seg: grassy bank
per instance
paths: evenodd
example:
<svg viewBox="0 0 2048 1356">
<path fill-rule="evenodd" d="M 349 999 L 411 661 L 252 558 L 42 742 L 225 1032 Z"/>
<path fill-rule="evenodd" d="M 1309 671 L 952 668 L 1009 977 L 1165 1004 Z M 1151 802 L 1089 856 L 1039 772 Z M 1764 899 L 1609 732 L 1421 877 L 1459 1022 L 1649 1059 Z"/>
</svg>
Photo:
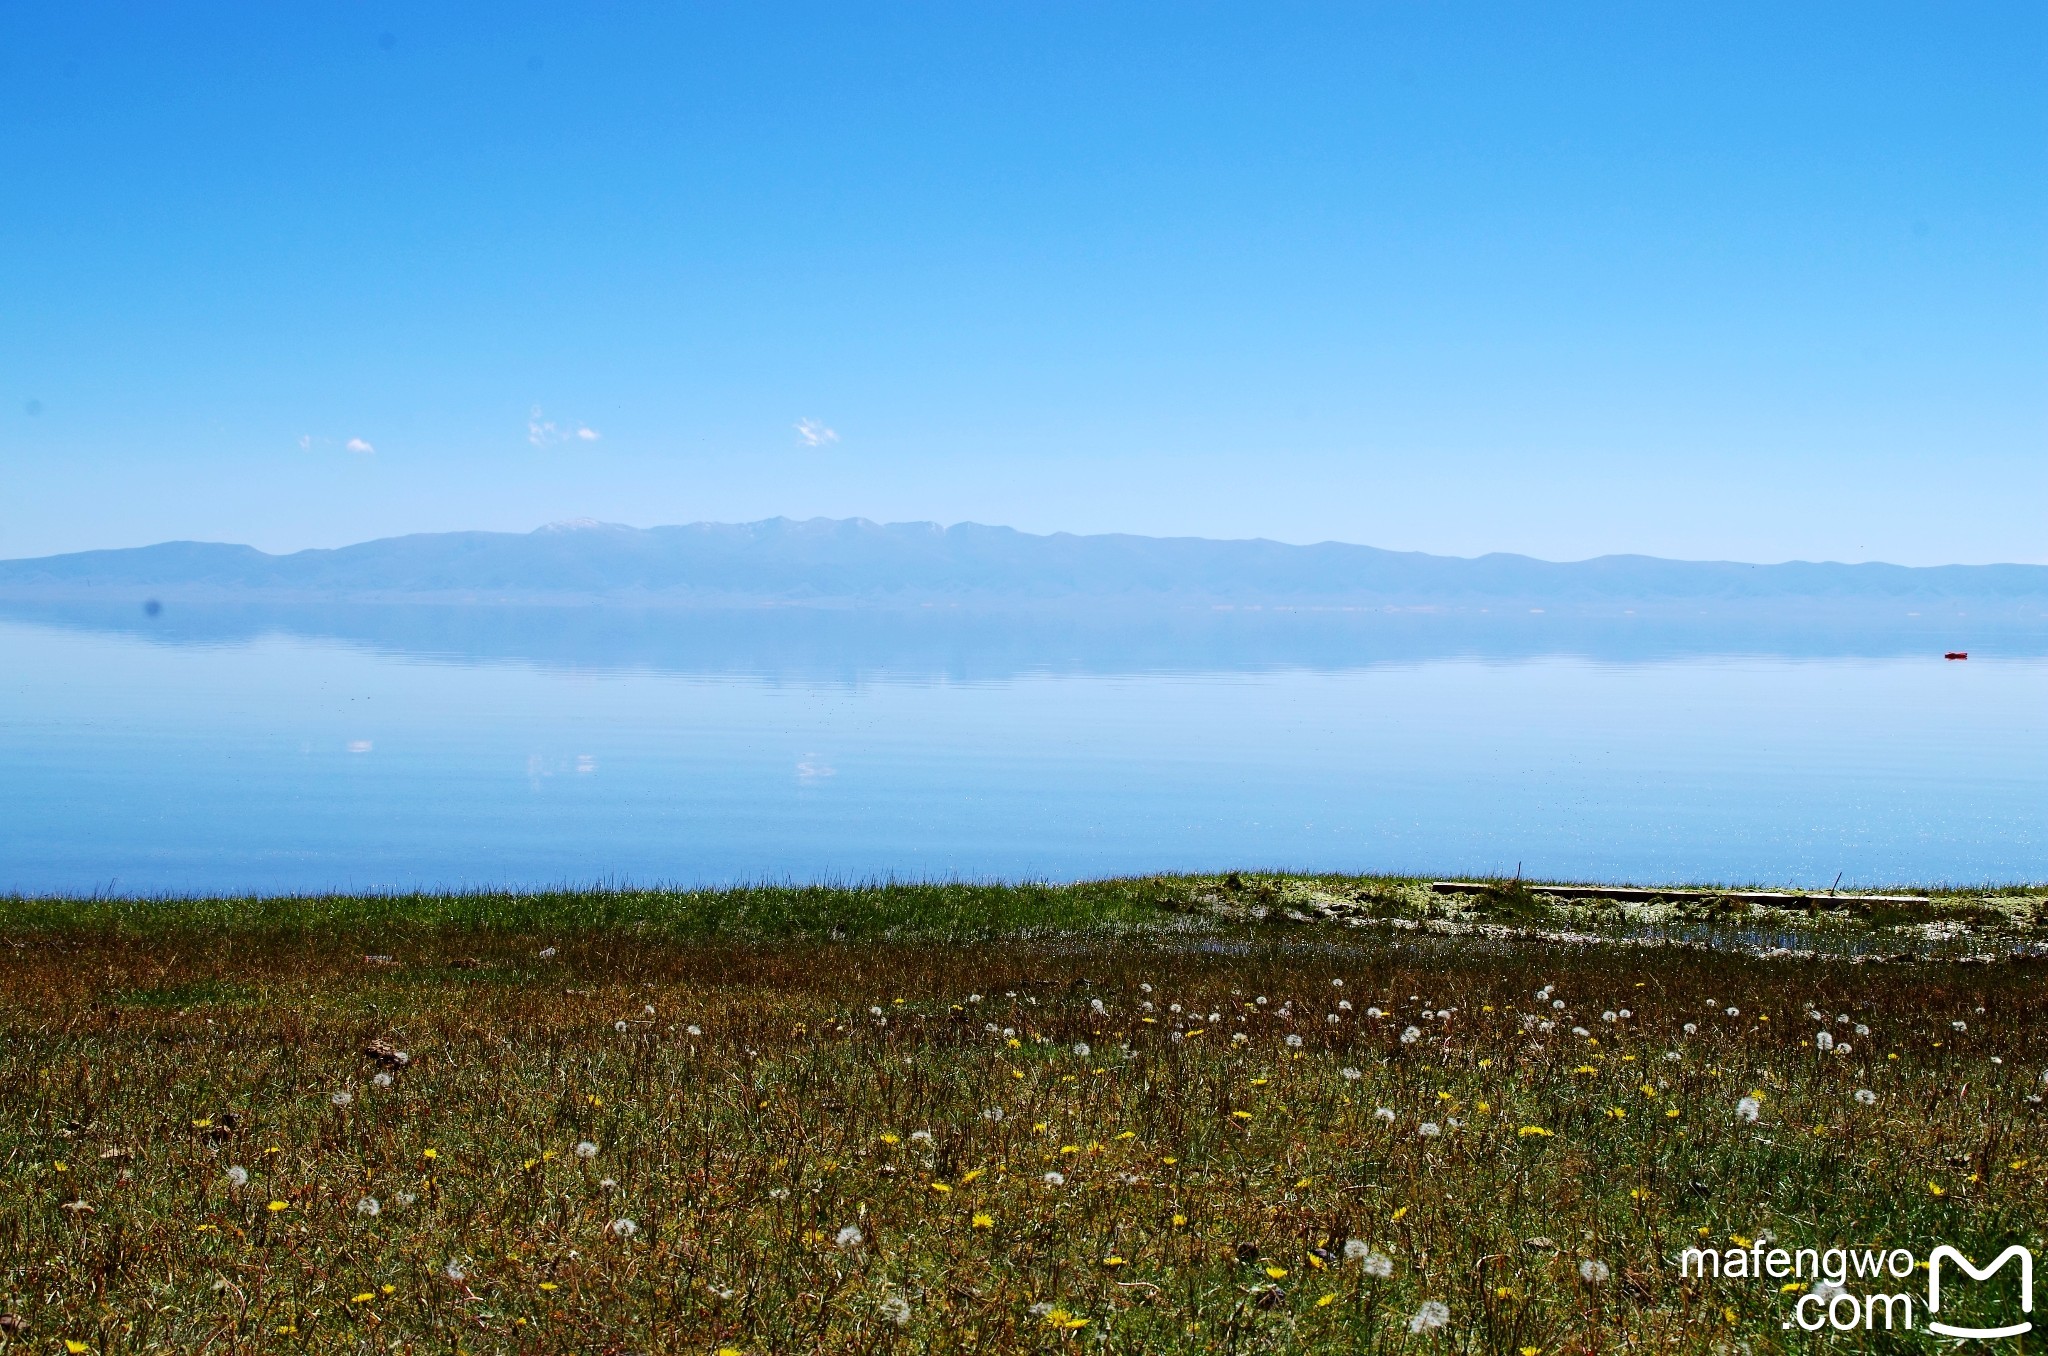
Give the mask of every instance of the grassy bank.
<svg viewBox="0 0 2048 1356">
<path fill-rule="evenodd" d="M 2042 1116 L 2048 1025 L 2034 963 L 1956 963 L 2031 947 L 2040 894 L 1941 895 L 1906 919 L 1832 904 L 1774 919 L 1701 901 L 1631 910 L 1521 891 L 1451 901 L 1412 881 L 1232 877 L 1027 888 L 951 887 L 256 901 L 0 902 L 0 1341 L 29 1350 L 806 1351 L 876 1350 L 1493 1351 L 1932 1349 L 1925 1331 L 1816 1337 L 1784 1327 L 1802 1293 L 1781 1281 L 1681 1280 L 1671 1259 L 1685 1246 L 1957 1245 L 1979 1259 L 2038 1238 L 2048 1147 Z M 1942 1315 L 1998 1312 L 1998 1286 L 1974 1285 Z M 1962 929 L 1975 951 L 1901 961 L 1901 937 L 1948 948 Z M 1754 944 L 1797 925 L 1813 946 Z"/>
</svg>

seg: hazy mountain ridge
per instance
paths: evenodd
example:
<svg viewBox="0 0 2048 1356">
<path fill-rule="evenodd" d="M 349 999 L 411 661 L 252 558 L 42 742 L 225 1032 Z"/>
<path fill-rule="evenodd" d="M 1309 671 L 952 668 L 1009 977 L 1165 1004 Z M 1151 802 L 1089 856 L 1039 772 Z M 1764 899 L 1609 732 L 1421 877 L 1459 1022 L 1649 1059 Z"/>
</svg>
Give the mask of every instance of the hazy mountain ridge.
<svg viewBox="0 0 2048 1356">
<path fill-rule="evenodd" d="M 1463 559 L 1332 542 L 1301 546 L 1270 541 L 1029 534 L 1002 527 L 779 518 L 748 524 L 703 523 L 645 529 L 594 523 L 556 524 L 528 533 L 454 532 L 387 538 L 341 548 L 271 555 L 243 545 L 185 542 L 0 562 L 0 591 L 12 595 L 279 595 L 339 598 L 630 599 L 703 603 L 1141 600 L 1329 605 L 1477 605 L 1490 601 L 1567 604 L 1626 601 L 1742 604 L 1755 601 L 1882 602 L 1965 600 L 2048 606 L 2048 565 L 1906 567 L 1886 564 L 1693 562 L 1624 555 L 1561 564 L 1508 553 Z"/>
</svg>

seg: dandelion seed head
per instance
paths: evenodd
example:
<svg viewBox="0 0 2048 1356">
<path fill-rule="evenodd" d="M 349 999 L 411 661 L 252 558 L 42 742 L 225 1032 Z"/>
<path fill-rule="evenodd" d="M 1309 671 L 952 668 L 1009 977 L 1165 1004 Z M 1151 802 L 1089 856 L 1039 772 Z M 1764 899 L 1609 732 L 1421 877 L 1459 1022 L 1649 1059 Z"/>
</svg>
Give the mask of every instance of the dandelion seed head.
<svg viewBox="0 0 2048 1356">
<path fill-rule="evenodd" d="M 623 1019 L 619 1019 L 613 1024 L 615 1032 L 624 1033 L 628 1030 L 628 1023 Z"/>
<path fill-rule="evenodd" d="M 990 1123 L 999 1123 L 1004 1119 L 1005 1113 L 1001 1106 L 993 1106 L 984 1110 L 981 1114 L 983 1120 Z"/>
<path fill-rule="evenodd" d="M 1816 1049 L 1823 1052 L 1831 1050 L 1835 1044 L 1833 1036 L 1826 1029 L 1816 1032 L 1814 1039 Z"/>
<path fill-rule="evenodd" d="M 357 1202 L 356 1210 L 359 1215 L 371 1218 L 377 1217 L 381 1212 L 381 1204 L 374 1198 L 365 1196 Z"/>
<path fill-rule="evenodd" d="M 228 1167 L 224 1175 L 231 1186 L 237 1188 L 243 1187 L 247 1184 L 249 1176 L 247 1170 L 238 1165 Z"/>
<path fill-rule="evenodd" d="M 1576 1037 L 1585 1038 L 1590 1036 L 1590 1030 L 1581 1026 L 1575 1026 L 1571 1028 L 1571 1034 Z"/>
<path fill-rule="evenodd" d="M 1578 1272 L 1583 1281 L 1594 1284 L 1602 1283 L 1609 1279 L 1611 1272 L 1607 1264 L 1596 1259 L 1585 1259 L 1579 1263 Z"/>
<path fill-rule="evenodd" d="M 1440 1301 L 1430 1300 L 1424 1302 L 1415 1314 L 1409 1319 L 1408 1328 L 1412 1335 L 1443 1328 L 1448 1321 L 1449 1315 L 1448 1307 Z"/>
<path fill-rule="evenodd" d="M 1562 999 L 1552 1000 L 1551 1006 L 1554 1011 L 1563 1011 L 1567 1005 Z"/>
<path fill-rule="evenodd" d="M 547 946 L 537 953 L 540 959 L 550 959 L 558 954 L 558 949 L 553 946 Z"/>
<path fill-rule="evenodd" d="M 1385 1015 L 1382 1009 L 1376 1006 L 1369 1006 L 1366 1010 L 1367 1017 L 1375 1019 L 1381 1018 Z"/>
<path fill-rule="evenodd" d="M 1340 1074 L 1346 1081 L 1355 1082 L 1363 1077 L 1361 1069 L 1346 1066 L 1340 1070 Z"/>
<path fill-rule="evenodd" d="M 448 1280 L 459 1284 L 465 1282 L 469 1276 L 466 1266 L 458 1259 L 450 1259 L 443 1268 L 443 1274 Z"/>
<path fill-rule="evenodd" d="M 1086 1042 L 1076 1042 L 1072 1048 L 1075 1055 L 1084 1058 L 1088 1057 L 1091 1053 L 1091 1048 Z"/>
<path fill-rule="evenodd" d="M 912 1316 L 911 1306 L 905 1298 L 899 1294 L 891 1293 L 880 1300 L 879 1309 L 884 1319 L 900 1327 L 908 1324 Z"/>
<path fill-rule="evenodd" d="M 1421 1037 L 1422 1033 L 1418 1027 L 1412 1025 L 1403 1030 L 1399 1039 L 1404 1044 L 1415 1044 Z"/>
<path fill-rule="evenodd" d="M 1613 1010 L 1605 1010 L 1601 1015 L 1601 1021 L 1609 1023 L 1615 1023 L 1618 1019 L 1618 1014 Z"/>
<path fill-rule="evenodd" d="M 1731 1017 L 1736 1017 L 1740 1016 L 1740 1011 L 1738 1007 L 1731 1006 L 1725 1009 L 1725 1015 Z"/>
<path fill-rule="evenodd" d="M 1761 1109 L 1761 1103 L 1754 1097 L 1746 1096 L 1739 1099 L 1736 1109 L 1736 1114 L 1738 1118 L 1746 1123 L 1753 1123 L 1758 1120 Z"/>
<path fill-rule="evenodd" d="M 608 1230 L 616 1237 L 623 1240 L 632 1238 L 638 1233 L 639 1227 L 635 1221 L 629 1218 L 619 1218 L 612 1221 Z"/>
<path fill-rule="evenodd" d="M 1418 1135 L 1424 1138 L 1433 1138 L 1441 1135 L 1441 1127 L 1433 1122 L 1423 1122 L 1418 1127 L 1417 1131 Z"/>
<path fill-rule="evenodd" d="M 1343 1255 L 1346 1261 L 1355 1262 L 1361 1261 L 1370 1253 L 1370 1248 L 1362 1239 L 1350 1238 L 1343 1245 Z"/>
<path fill-rule="evenodd" d="M 1863 1105 L 1873 1105 L 1877 1100 L 1877 1095 L 1871 1089 L 1857 1089 L 1854 1094 L 1855 1101 Z"/>
<path fill-rule="evenodd" d="M 1687 1022 L 1682 1027 L 1683 1033 L 1689 1036 L 1697 1034 L 1698 1028 L 1697 1023 Z"/>
<path fill-rule="evenodd" d="M 373 1085 L 379 1088 L 389 1088 L 393 1082 L 393 1077 L 389 1072 L 379 1071 L 370 1080 Z"/>
<path fill-rule="evenodd" d="M 686 1027 L 686 1033 L 692 1037 L 701 1037 L 703 1033 L 700 1026 L 695 1024 L 691 1024 Z"/>
<path fill-rule="evenodd" d="M 1383 1122 L 1391 1124 L 1396 1118 L 1396 1114 L 1392 1108 L 1383 1106 L 1376 1109 L 1373 1114 L 1375 1118 Z"/>
<path fill-rule="evenodd" d="M 1063 1174 L 1056 1170 L 1050 1170 L 1043 1174 L 1043 1181 L 1049 1186 L 1057 1188 L 1065 1186 L 1066 1180 Z"/>
<path fill-rule="evenodd" d="M 1287 1047 L 1297 1049 L 1301 1047 L 1303 1043 L 1302 1037 L 1297 1034 L 1289 1034 L 1284 1038 L 1284 1042 Z"/>
<path fill-rule="evenodd" d="M 573 1152 L 577 1158 L 586 1161 L 594 1159 L 599 1151 L 598 1146 L 592 1141 L 586 1140 L 577 1143 L 574 1147 Z"/>
</svg>

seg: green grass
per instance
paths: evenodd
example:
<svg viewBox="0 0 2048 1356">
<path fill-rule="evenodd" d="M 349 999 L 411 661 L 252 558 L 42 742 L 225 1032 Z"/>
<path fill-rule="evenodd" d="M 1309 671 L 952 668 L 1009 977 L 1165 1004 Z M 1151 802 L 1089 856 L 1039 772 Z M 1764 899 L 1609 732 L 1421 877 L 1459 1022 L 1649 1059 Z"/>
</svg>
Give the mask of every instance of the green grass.
<svg viewBox="0 0 2048 1356">
<path fill-rule="evenodd" d="M 933 886 L 202 901 L 0 901 L 0 1314 L 0 1344 L 29 1351 L 736 1351 L 1486 1352 L 1933 1350 L 1925 1331 L 1835 1338 L 1783 1328 L 1799 1296 L 1770 1283 L 1681 1281 L 1672 1260 L 1684 1246 L 1771 1234 L 1784 1246 L 1956 1244 L 1983 1262 L 2008 1240 L 2041 1248 L 2039 1202 L 2048 1186 L 2048 1024 L 2037 963 L 1885 963 L 1619 943 L 1674 924 L 1511 892 L 1474 910 L 1405 879 L 1159 877 L 1056 887 Z M 1934 921 L 1977 909 L 1973 948 L 2032 946 L 2040 892 L 1930 905 Z M 1806 918 L 1818 942 L 1924 923 Z M 1994 1314 L 2000 1295 L 1964 1292 L 1961 1314 Z M 1444 1327 L 1410 1331 L 1431 1303 L 1445 1306 Z M 379 1039 L 407 1052 L 403 1066 L 365 1052 Z"/>
</svg>

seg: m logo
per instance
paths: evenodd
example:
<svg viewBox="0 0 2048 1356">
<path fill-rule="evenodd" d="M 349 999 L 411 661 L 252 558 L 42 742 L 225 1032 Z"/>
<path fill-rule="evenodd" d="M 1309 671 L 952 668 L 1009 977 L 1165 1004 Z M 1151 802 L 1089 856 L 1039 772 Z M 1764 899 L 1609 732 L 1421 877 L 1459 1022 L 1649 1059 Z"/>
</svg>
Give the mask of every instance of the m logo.
<svg viewBox="0 0 2048 1356">
<path fill-rule="evenodd" d="M 1955 1248 L 1944 1245 L 1935 1247 L 1928 1260 L 1929 1279 L 1928 1326 L 1931 1331 L 1952 1337 L 1992 1339 L 2016 1336 L 2032 1331 L 2031 1320 L 1996 1328 L 1960 1327 L 1936 1321 L 1931 1317 L 1941 1310 L 1941 1270 L 1944 1259 L 1952 1260 L 1973 1280 L 1988 1280 L 2009 1261 L 2018 1258 L 2020 1266 L 2022 1312 L 2031 1313 L 2033 1306 L 2033 1259 L 2030 1251 L 2019 1244 L 2009 1247 L 1987 1266 L 1980 1269 Z"/>
</svg>

